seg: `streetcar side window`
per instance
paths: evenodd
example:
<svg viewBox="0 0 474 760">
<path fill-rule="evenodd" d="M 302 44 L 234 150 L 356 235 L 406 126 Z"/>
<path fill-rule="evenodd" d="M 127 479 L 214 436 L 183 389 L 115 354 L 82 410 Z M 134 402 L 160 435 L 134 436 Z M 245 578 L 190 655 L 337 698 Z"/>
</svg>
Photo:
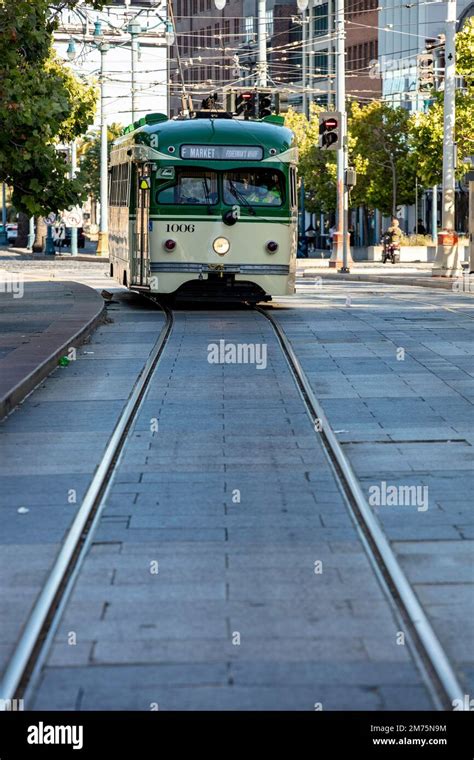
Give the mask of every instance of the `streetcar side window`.
<svg viewBox="0 0 474 760">
<path fill-rule="evenodd" d="M 109 186 L 109 202 L 111 206 L 129 206 L 130 192 L 130 163 L 129 163 L 115 165 L 113 166 L 110 173 Z"/>
<path fill-rule="evenodd" d="M 156 200 L 157 204 L 162 205 L 172 204 L 177 205 L 214 205 L 219 201 L 217 177 L 216 172 L 208 171 L 204 169 L 188 169 L 184 168 L 177 171 L 176 179 L 173 184 L 166 183 L 166 186 L 156 192 Z"/>
<path fill-rule="evenodd" d="M 269 206 L 278 207 L 282 205 L 284 200 L 284 179 L 281 172 L 269 169 L 250 168 L 224 172 L 223 179 L 224 202 L 229 205 L 244 205 Z"/>
<path fill-rule="evenodd" d="M 291 207 L 294 208 L 297 206 L 297 198 L 296 175 L 296 169 L 292 167 L 290 169 L 290 187 Z"/>
</svg>

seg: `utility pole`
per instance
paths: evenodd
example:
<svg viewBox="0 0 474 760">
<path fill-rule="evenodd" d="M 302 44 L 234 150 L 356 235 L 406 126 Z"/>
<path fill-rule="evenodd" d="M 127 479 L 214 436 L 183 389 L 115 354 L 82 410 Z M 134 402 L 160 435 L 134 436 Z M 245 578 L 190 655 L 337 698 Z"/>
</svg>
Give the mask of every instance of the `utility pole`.
<svg viewBox="0 0 474 760">
<path fill-rule="evenodd" d="M 71 180 L 75 178 L 77 171 L 77 144 L 75 138 L 71 143 L 71 174 L 70 172 Z M 77 227 L 71 227 L 71 255 L 78 255 L 78 231 Z"/>
<path fill-rule="evenodd" d="M 267 54 L 266 15 L 266 0 L 258 0 L 258 63 L 257 86 L 263 87 L 267 87 Z"/>
<path fill-rule="evenodd" d="M 134 122 L 136 117 L 136 73 L 138 66 L 138 53 L 139 49 L 138 36 L 140 34 L 141 28 L 140 24 L 135 21 L 128 25 L 128 32 L 131 37 L 131 102 L 132 122 Z"/>
<path fill-rule="evenodd" d="M 308 66 L 308 58 L 309 52 L 307 48 L 308 30 L 306 16 L 306 11 L 302 11 L 302 86 L 302 111 L 304 115 L 308 116 L 308 96 L 307 92 L 308 82 L 307 72 Z"/>
<path fill-rule="evenodd" d="M 445 43 L 444 113 L 443 162 L 442 215 L 442 230 L 439 234 L 437 252 L 431 275 L 450 277 L 459 275 L 462 271 L 459 263 L 457 237 L 455 230 L 455 143 L 454 137 L 455 127 L 455 43 L 456 21 L 456 0 L 447 0 L 446 38 Z"/>
<path fill-rule="evenodd" d="M 105 109 L 105 57 L 110 45 L 106 42 L 100 42 L 101 67 L 100 88 L 100 133 L 101 137 L 100 150 L 100 225 L 97 252 L 98 256 L 108 256 L 108 142 L 107 125 Z"/>
<path fill-rule="evenodd" d="M 337 151 L 337 194 L 336 217 L 336 230 L 334 234 L 334 245 L 330 260 L 329 266 L 336 267 L 342 262 L 341 272 L 348 272 L 349 255 L 347 238 L 348 196 L 348 190 L 345 184 L 345 174 L 347 167 L 347 120 L 345 106 L 345 55 L 344 0 L 335 0 L 336 67 L 336 111 L 341 114 L 340 145 Z"/>
</svg>

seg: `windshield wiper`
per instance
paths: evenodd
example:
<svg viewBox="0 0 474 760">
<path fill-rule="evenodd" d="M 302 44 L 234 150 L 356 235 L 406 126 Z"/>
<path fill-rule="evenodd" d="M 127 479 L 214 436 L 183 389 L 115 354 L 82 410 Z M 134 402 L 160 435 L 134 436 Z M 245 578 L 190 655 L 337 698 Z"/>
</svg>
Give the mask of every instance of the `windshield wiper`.
<svg viewBox="0 0 474 760">
<path fill-rule="evenodd" d="M 209 189 L 207 183 L 207 178 L 203 178 L 202 180 L 202 184 L 204 188 L 205 197 L 206 201 L 207 213 L 212 213 L 211 208 L 211 203 Z"/>
<path fill-rule="evenodd" d="M 236 188 L 232 180 L 229 179 L 228 181 L 231 193 L 236 199 L 238 201 L 244 205 L 248 209 L 251 214 L 255 215 L 255 210 L 241 191 Z"/>
</svg>

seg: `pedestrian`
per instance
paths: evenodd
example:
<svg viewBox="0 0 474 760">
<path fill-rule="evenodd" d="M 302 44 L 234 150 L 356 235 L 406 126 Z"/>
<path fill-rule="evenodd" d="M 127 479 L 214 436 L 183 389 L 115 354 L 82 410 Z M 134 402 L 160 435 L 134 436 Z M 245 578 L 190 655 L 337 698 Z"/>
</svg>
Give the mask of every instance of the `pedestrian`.
<svg viewBox="0 0 474 760">
<path fill-rule="evenodd" d="M 427 231 L 422 219 L 420 217 L 417 221 L 417 225 L 415 227 L 414 232 L 415 234 L 426 235 Z"/>
</svg>

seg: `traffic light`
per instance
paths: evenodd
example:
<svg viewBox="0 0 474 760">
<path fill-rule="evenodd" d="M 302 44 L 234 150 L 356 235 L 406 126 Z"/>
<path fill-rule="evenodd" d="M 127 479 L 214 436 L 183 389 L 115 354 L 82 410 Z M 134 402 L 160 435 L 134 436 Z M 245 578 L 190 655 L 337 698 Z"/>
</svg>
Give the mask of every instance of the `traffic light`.
<svg viewBox="0 0 474 760">
<path fill-rule="evenodd" d="M 244 115 L 244 118 L 255 117 L 256 113 L 256 92 L 246 91 L 237 95 L 236 102 L 236 107 L 235 111 L 237 115 Z"/>
<path fill-rule="evenodd" d="M 419 93 L 425 93 L 429 92 L 433 89 L 435 80 L 434 73 L 434 53 L 422 53 L 417 56 L 417 89 Z"/>
<path fill-rule="evenodd" d="M 323 150 L 337 150 L 342 147 L 341 134 L 341 123 L 342 121 L 340 112 L 321 112 L 319 115 L 319 147 Z"/>
<path fill-rule="evenodd" d="M 227 91 L 225 94 L 225 111 L 230 114 L 234 114 L 236 111 L 236 93 L 232 91 Z"/>
<path fill-rule="evenodd" d="M 282 114 L 288 112 L 289 104 L 288 93 L 284 92 L 278 92 L 278 90 L 275 94 L 275 110 L 276 114 Z"/>
<path fill-rule="evenodd" d="M 258 94 L 258 117 L 262 119 L 263 118 L 272 114 L 272 90 L 260 90 Z"/>
</svg>

